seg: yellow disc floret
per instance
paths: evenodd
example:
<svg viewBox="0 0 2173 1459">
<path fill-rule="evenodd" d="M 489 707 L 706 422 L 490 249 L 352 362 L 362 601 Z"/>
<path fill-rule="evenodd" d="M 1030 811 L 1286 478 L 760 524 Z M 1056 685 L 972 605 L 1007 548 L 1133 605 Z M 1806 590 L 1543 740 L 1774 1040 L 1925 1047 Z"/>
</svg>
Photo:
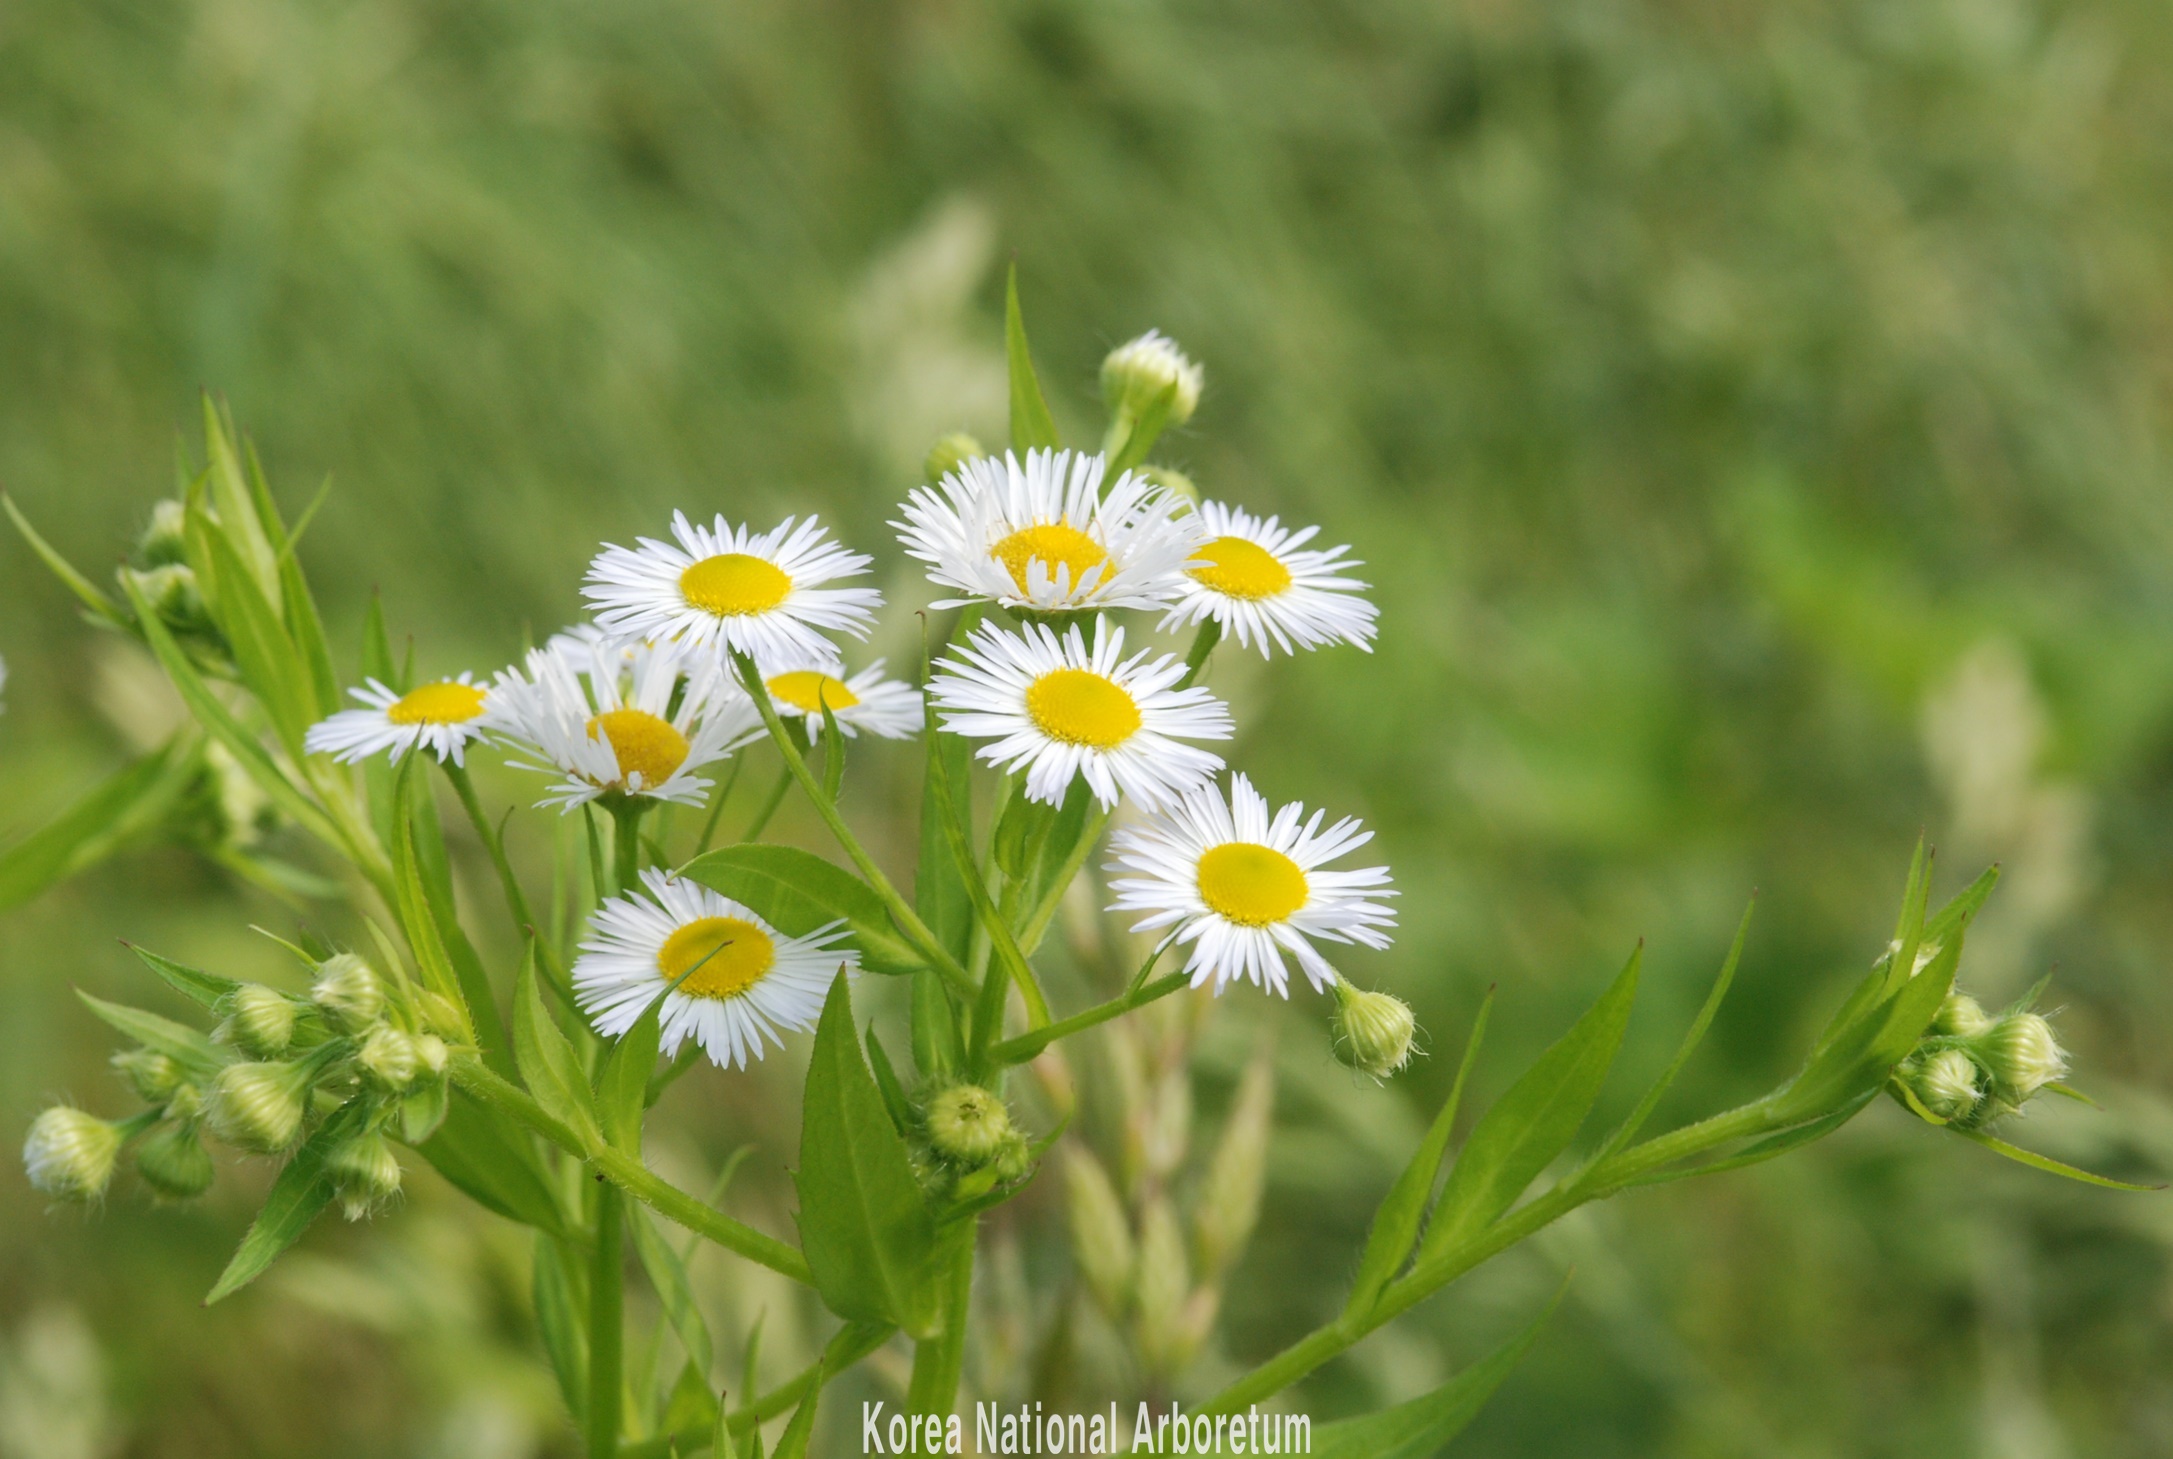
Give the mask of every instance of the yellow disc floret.
<svg viewBox="0 0 2173 1459">
<path fill-rule="evenodd" d="M 1209 908 L 1230 922 L 1249 927 L 1262 927 L 1281 922 L 1305 905 L 1310 891 L 1305 873 L 1290 857 L 1270 847 L 1248 842 L 1233 842 L 1214 847 L 1200 857 L 1197 870 L 1198 891 Z"/>
<path fill-rule="evenodd" d="M 771 561 L 750 554 L 732 553 L 704 557 L 681 572 L 678 585 L 688 605 L 719 617 L 749 616 L 776 608 L 792 591 L 792 579 Z"/>
<path fill-rule="evenodd" d="M 1141 728 L 1142 719 L 1139 707 L 1129 692 L 1102 674 L 1075 668 L 1061 668 L 1042 674 L 1030 684 L 1025 695 L 1027 711 L 1035 724 L 1049 737 L 1063 743 L 1107 750 L 1122 744 Z"/>
<path fill-rule="evenodd" d="M 690 747 L 687 738 L 668 721 L 640 709 L 622 707 L 594 716 L 586 728 L 591 739 L 607 738 L 619 769 L 619 784 L 629 784 L 639 774 L 642 789 L 653 789 L 668 780 L 686 760 Z"/>
<path fill-rule="evenodd" d="M 858 696 L 841 680 L 812 669 L 782 673 L 771 677 L 766 682 L 771 696 L 807 714 L 819 715 L 825 702 L 833 712 L 854 707 L 861 702 Z"/>
<path fill-rule="evenodd" d="M 657 954 L 658 967 L 667 983 L 678 983 L 678 991 L 686 995 L 723 1000 L 741 996 L 761 981 L 775 963 L 775 946 L 769 934 L 755 923 L 736 917 L 710 916 L 685 924 L 669 935 Z"/>
<path fill-rule="evenodd" d="M 1190 576 L 1210 589 L 1230 597 L 1251 601 L 1274 597 L 1288 590 L 1293 580 L 1287 567 L 1270 552 L 1248 539 L 1236 536 L 1221 536 L 1205 544 L 1195 556 L 1204 564 L 1187 569 Z"/>
<path fill-rule="evenodd" d="M 477 718 L 483 712 L 484 690 L 476 686 L 449 681 L 423 685 L 401 697 L 386 710 L 387 720 L 394 725 L 406 726 L 422 724 L 461 724 Z"/>
<path fill-rule="evenodd" d="M 1053 583 L 1061 568 L 1069 568 L 1071 586 L 1076 589 L 1087 572 L 1107 561 L 1107 551 L 1088 534 L 1064 522 L 1028 527 L 1009 534 L 992 548 L 991 555 L 1004 565 L 1022 594 L 1029 592 L 1030 565 L 1037 561 L 1044 565 Z"/>
</svg>

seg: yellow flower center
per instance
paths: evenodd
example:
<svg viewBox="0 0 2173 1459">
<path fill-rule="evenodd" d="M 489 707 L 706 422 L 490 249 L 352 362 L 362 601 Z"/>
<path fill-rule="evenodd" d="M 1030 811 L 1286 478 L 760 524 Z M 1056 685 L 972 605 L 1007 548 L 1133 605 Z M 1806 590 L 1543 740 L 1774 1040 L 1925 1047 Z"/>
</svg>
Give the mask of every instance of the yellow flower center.
<svg viewBox="0 0 2173 1459">
<path fill-rule="evenodd" d="M 1028 686 L 1025 704 L 1034 723 L 1049 737 L 1063 743 L 1106 749 L 1122 744 L 1138 731 L 1143 720 L 1137 703 L 1126 690 L 1104 675 L 1081 669 L 1061 668 L 1041 675 Z"/>
<path fill-rule="evenodd" d="M 683 597 L 690 606 L 719 617 L 744 616 L 768 611 L 782 603 L 792 590 L 792 579 L 772 562 L 743 552 L 709 556 L 689 566 L 680 575 L 679 584 Z"/>
<path fill-rule="evenodd" d="M 680 926 L 666 940 L 657 954 L 658 968 L 668 984 L 686 978 L 677 988 L 684 995 L 724 1000 L 741 996 L 762 980 L 775 964 L 775 942 L 760 926 L 739 917 L 710 916 Z"/>
<path fill-rule="evenodd" d="M 663 783 L 686 761 L 690 747 L 687 738 L 669 722 L 643 710 L 622 707 L 604 712 L 590 719 L 586 728 L 591 739 L 606 737 L 615 757 L 620 774 L 619 784 L 627 784 L 638 773 L 645 789 L 653 789 Z"/>
<path fill-rule="evenodd" d="M 1090 536 L 1067 523 L 1059 522 L 1016 530 L 994 546 L 990 554 L 1005 567 L 1022 594 L 1029 592 L 1030 563 L 1043 562 L 1053 583 L 1060 568 L 1069 567 L 1071 586 L 1076 590 L 1086 572 L 1107 561 L 1107 551 Z"/>
<path fill-rule="evenodd" d="M 473 720 L 483 712 L 484 690 L 480 687 L 454 682 L 439 682 L 419 687 L 400 698 L 386 710 L 388 721 L 394 725 L 441 724 L 458 724 Z"/>
<path fill-rule="evenodd" d="M 861 703 L 859 698 L 843 681 L 817 671 L 803 670 L 779 674 L 767 679 L 767 688 L 774 699 L 780 700 L 810 715 L 819 715 L 825 701 L 833 712 L 851 708 Z"/>
<path fill-rule="evenodd" d="M 1222 536 L 1207 543 L 1194 555 L 1205 563 L 1187 570 L 1196 581 L 1227 596 L 1250 601 L 1273 597 L 1288 590 L 1293 580 L 1287 567 L 1270 552 L 1250 540 L 1236 536 Z"/>
<path fill-rule="evenodd" d="M 1310 891 L 1305 873 L 1290 857 L 1272 848 L 1255 843 L 1233 842 L 1211 848 L 1199 858 L 1196 881 L 1202 898 L 1213 911 L 1230 921 L 1246 927 L 1262 927 L 1281 922 L 1305 905 Z"/>
</svg>

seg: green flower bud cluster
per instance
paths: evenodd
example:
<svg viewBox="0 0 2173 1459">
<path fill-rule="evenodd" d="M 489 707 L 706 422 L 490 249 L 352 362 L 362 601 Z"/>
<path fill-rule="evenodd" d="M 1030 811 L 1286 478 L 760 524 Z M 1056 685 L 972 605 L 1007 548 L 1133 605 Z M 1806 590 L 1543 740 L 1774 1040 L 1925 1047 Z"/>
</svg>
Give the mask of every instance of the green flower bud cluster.
<svg viewBox="0 0 2173 1459">
<path fill-rule="evenodd" d="M 924 1184 L 936 1193 L 968 1196 L 1023 1179 L 1031 1170 L 1031 1151 L 1023 1134 L 1014 1126 L 1002 1097 L 978 1085 L 956 1084 L 938 1090 L 926 1100 L 920 1116 L 927 1149 L 917 1168 Z"/>
<path fill-rule="evenodd" d="M 1895 1072 L 1895 1079 L 1908 1101 L 1936 1121 L 1967 1129 L 1978 1129 L 2017 1112 L 2041 1090 L 2063 1079 L 2069 1064 L 2046 1018 L 2028 1009 L 2030 999 L 1999 1015 L 1988 1014 L 1973 997 L 1952 993 L 1935 1018 L 1929 1034 Z"/>
</svg>

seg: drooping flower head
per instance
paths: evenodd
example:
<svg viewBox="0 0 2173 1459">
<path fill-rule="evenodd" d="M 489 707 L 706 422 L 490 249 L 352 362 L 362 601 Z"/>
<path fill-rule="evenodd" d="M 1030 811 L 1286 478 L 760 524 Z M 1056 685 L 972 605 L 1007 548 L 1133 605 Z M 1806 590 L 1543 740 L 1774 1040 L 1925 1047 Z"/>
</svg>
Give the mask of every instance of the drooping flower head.
<svg viewBox="0 0 2173 1459">
<path fill-rule="evenodd" d="M 1323 810 L 1306 819 L 1303 804 L 1291 803 L 1274 812 L 1242 773 L 1233 777 L 1228 801 L 1213 784 L 1195 791 L 1170 810 L 1114 837 L 1111 871 L 1129 873 L 1112 881 L 1113 911 L 1146 913 L 1133 931 L 1175 928 L 1177 940 L 1192 947 L 1186 969 L 1196 987 L 1212 981 L 1218 992 L 1232 979 L 1243 979 L 1287 997 L 1286 954 L 1295 959 L 1317 991 L 1337 984 L 1338 974 L 1312 945 L 1312 939 L 1386 947 L 1395 913 L 1379 899 L 1393 896 L 1386 867 L 1331 871 L 1327 866 L 1372 839 L 1353 817 L 1322 829 Z"/>
<path fill-rule="evenodd" d="M 1082 776 L 1104 808 L 1123 798 L 1155 810 L 1209 780 L 1222 765 L 1219 756 L 1180 741 L 1228 739 L 1232 731 L 1228 709 L 1203 688 L 1176 688 L 1186 669 L 1173 655 L 1151 659 L 1151 649 L 1123 658 L 1124 632 L 1097 616 L 1091 649 L 1077 624 L 1060 636 L 1044 625 L 1029 624 L 1018 634 L 984 623 L 941 665 L 929 688 L 947 730 L 970 738 L 995 740 L 978 754 L 1000 768 L 1023 773 L 1029 799 L 1060 805 L 1074 778 Z"/>
<path fill-rule="evenodd" d="M 455 678 L 426 683 L 401 695 L 373 677 L 349 693 L 366 707 L 340 711 L 310 727 L 305 738 L 306 751 L 330 754 L 349 764 L 383 752 L 393 762 L 420 746 L 440 760 L 462 765 L 466 746 L 483 732 L 490 689 L 472 682 L 472 674 L 464 672 Z"/>
<path fill-rule="evenodd" d="M 1015 455 L 975 458 L 962 464 L 933 488 L 914 488 L 903 507 L 905 522 L 893 523 L 908 554 L 928 564 L 931 581 L 965 595 L 936 603 L 939 608 L 985 599 L 1010 607 L 1052 612 L 1163 607 L 1183 592 L 1182 570 L 1201 540 L 1189 503 L 1129 471 L 1106 485 L 1103 457 L 1069 451 L 1033 450 L 1022 463 Z"/>
<path fill-rule="evenodd" d="M 531 651 L 522 669 L 501 671 L 493 687 L 489 728 L 539 757 L 530 767 L 561 776 L 540 802 L 568 810 L 609 793 L 699 804 L 710 783 L 693 773 L 758 734 L 761 723 L 753 705 L 729 686 L 719 665 L 705 657 L 693 658 L 675 648 L 638 648 L 627 667 L 615 647 L 599 642 L 584 660 L 550 647 Z"/>
<path fill-rule="evenodd" d="M 1162 621 L 1165 629 L 1178 628 L 1212 618 L 1225 634 L 1271 658 L 1278 647 L 1287 653 L 1342 641 L 1370 651 L 1378 609 L 1360 595 L 1368 584 L 1342 574 L 1360 563 L 1345 556 L 1349 548 L 1306 549 L 1319 528 L 1285 529 L 1275 517 L 1262 518 L 1210 500 L 1200 504 L 1198 516 L 1206 537 L 1186 571 L 1180 597 Z"/>
<path fill-rule="evenodd" d="M 668 1057 L 690 1037 L 721 1067 L 743 1067 L 764 1055 L 764 1038 L 782 1048 L 781 1031 L 812 1029 L 839 968 L 858 973 L 858 952 L 840 945 L 847 935 L 841 920 L 802 936 L 787 936 L 747 907 L 697 883 L 651 868 L 641 874 L 648 896 L 622 895 L 599 906 L 572 972 L 577 1002 L 603 1036 L 616 1037 L 631 1029 L 654 998 L 664 996 L 659 1023 L 661 1049 Z"/>
<path fill-rule="evenodd" d="M 764 683 L 779 715 L 802 717 L 810 736 L 819 736 L 824 726 L 823 708 L 827 707 L 843 734 L 853 738 L 863 729 L 882 738 L 910 738 L 922 729 L 924 718 L 921 693 L 911 686 L 883 676 L 883 660 L 877 660 L 861 672 L 843 679 L 814 664 L 778 670 L 764 668 Z"/>
<path fill-rule="evenodd" d="M 583 591 L 602 630 L 626 638 L 709 650 L 722 661 L 735 651 L 763 662 L 801 657 L 836 666 L 838 653 L 823 631 L 865 636 L 882 596 L 872 588 L 824 588 L 821 584 L 865 574 L 870 559 L 831 542 L 815 518 L 789 519 L 767 534 L 730 526 L 720 514 L 709 527 L 695 526 L 683 512 L 673 514 L 673 544 L 644 537 L 633 550 L 609 544 L 592 562 Z"/>
</svg>

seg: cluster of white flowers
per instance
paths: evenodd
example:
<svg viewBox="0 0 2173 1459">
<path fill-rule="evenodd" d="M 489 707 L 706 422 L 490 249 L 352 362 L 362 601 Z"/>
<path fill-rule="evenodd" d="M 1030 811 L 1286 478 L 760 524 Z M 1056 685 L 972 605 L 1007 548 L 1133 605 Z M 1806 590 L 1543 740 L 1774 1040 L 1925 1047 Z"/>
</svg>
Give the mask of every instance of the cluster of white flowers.
<svg viewBox="0 0 2173 1459">
<path fill-rule="evenodd" d="M 1313 940 L 1387 945 L 1387 870 L 1326 870 L 1371 838 L 1350 818 L 1326 828 L 1294 803 L 1274 812 L 1241 775 L 1226 796 L 1216 782 L 1224 762 L 1204 745 L 1233 734 L 1227 707 L 1192 681 L 1200 664 L 1145 648 L 1128 655 L 1113 611 L 1158 612 L 1162 629 L 1197 628 L 1202 652 L 1223 635 L 1266 656 L 1341 643 L 1369 649 L 1377 618 L 1345 548 L 1309 549 L 1313 535 L 1214 501 L 1196 503 L 1135 471 L 1110 476 L 1104 456 L 1064 450 L 967 457 L 902 503 L 901 544 L 975 621 L 934 670 L 926 691 L 944 730 L 980 742 L 979 757 L 1018 777 L 1029 799 L 1057 805 L 1081 779 L 1105 812 L 1129 801 L 1145 818 L 1114 837 L 1116 909 L 1188 946 L 1194 985 L 1243 979 L 1287 995 L 1286 953 L 1319 990 L 1341 982 Z M 711 784 L 697 773 L 762 733 L 762 717 L 734 670 L 738 656 L 754 663 L 775 711 L 820 734 L 826 709 L 842 734 L 908 738 L 925 724 L 921 691 L 883 676 L 880 661 L 850 675 L 834 635 L 865 638 L 882 599 L 875 589 L 841 585 L 866 573 L 871 559 L 838 545 L 812 516 L 761 533 L 718 516 L 706 528 L 675 513 L 670 538 L 603 547 L 582 588 L 596 621 L 560 634 L 485 685 L 466 674 L 399 693 L 374 680 L 353 694 L 366 707 L 340 712 L 311 730 L 307 747 L 351 761 L 421 748 L 456 766 L 478 738 L 495 741 L 555 779 L 542 801 L 565 810 L 597 800 L 701 803 Z M 812 1026 L 825 988 L 819 970 L 854 961 L 829 928 L 795 939 L 718 894 L 649 873 L 646 898 L 619 896 L 600 909 L 573 976 L 585 1007 L 606 1034 L 622 1033 L 661 990 L 666 1050 L 693 1036 L 720 1064 L 743 1065 L 782 1029 Z M 1176 370 L 1178 419 L 1198 400 L 1198 370 L 1157 335 L 1134 343 L 1131 369 Z"/>
</svg>

